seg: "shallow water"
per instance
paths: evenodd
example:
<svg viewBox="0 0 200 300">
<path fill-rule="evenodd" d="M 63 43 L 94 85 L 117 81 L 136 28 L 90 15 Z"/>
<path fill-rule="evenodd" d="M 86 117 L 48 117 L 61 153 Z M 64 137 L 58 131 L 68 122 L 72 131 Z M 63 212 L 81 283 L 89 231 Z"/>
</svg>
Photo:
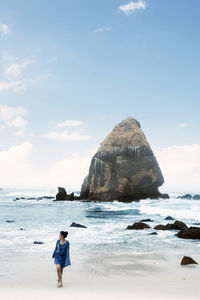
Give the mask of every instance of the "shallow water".
<svg viewBox="0 0 200 300">
<path fill-rule="evenodd" d="M 5 191 L 0 194 L 0 259 L 4 259 L 16 257 L 18 259 L 29 255 L 51 257 L 60 230 L 68 230 L 69 234 L 68 238 L 71 246 L 71 257 L 91 257 L 106 255 L 125 255 L 153 252 L 157 252 L 178 253 L 188 255 L 200 252 L 200 241 L 186 240 L 179 239 L 175 235 L 176 231 L 159 231 L 157 236 L 147 234 L 154 231 L 153 227 L 158 224 L 165 224 L 173 221 L 164 221 L 165 216 L 170 215 L 176 219 L 184 222 L 190 226 L 196 222 L 200 222 L 200 201 L 196 200 L 188 200 L 176 199 L 176 195 L 169 199 L 165 199 L 155 200 L 149 199 L 138 202 L 124 203 L 116 201 L 112 202 L 82 202 L 78 201 L 70 202 L 66 201 L 60 202 L 55 202 L 48 199 L 38 200 L 25 200 L 13 201 L 14 197 L 31 196 L 51 195 L 51 192 L 23 192 Z M 153 228 L 142 230 L 126 230 L 126 226 L 142 219 L 151 218 L 155 221 L 147 223 Z M 88 229 L 70 227 L 72 221 L 86 225 Z M 35 240 L 45 242 L 41 245 L 33 244 Z M 15 220 L 11 223 L 4 222 L 7 220 Z"/>
</svg>

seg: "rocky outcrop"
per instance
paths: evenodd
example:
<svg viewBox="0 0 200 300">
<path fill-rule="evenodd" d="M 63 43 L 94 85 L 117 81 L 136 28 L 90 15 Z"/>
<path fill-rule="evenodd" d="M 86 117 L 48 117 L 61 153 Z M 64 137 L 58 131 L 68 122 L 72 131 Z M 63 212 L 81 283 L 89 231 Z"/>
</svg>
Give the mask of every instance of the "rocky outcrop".
<svg viewBox="0 0 200 300">
<path fill-rule="evenodd" d="M 56 200 L 52 200 L 54 201 L 58 201 L 71 200 L 79 200 L 80 198 L 79 196 L 75 196 L 73 192 L 71 194 L 67 194 L 66 190 L 64 189 L 66 188 L 58 187 L 58 193 L 56 195 Z"/>
<path fill-rule="evenodd" d="M 182 230 L 177 233 L 176 236 L 183 239 L 200 239 L 200 228 L 198 227 L 190 227 L 186 229 L 184 229 Z"/>
<path fill-rule="evenodd" d="M 165 225 L 160 224 L 154 227 L 154 229 L 159 230 L 182 230 L 187 229 L 187 225 L 181 221 L 176 221 L 173 223 L 169 223 Z"/>
<path fill-rule="evenodd" d="M 149 225 L 142 222 L 135 222 L 134 224 L 130 225 L 128 225 L 126 229 L 131 229 L 140 230 L 148 228 L 150 228 L 150 226 Z"/>
<path fill-rule="evenodd" d="M 191 200 L 192 199 L 192 195 L 190 194 L 186 194 L 184 195 L 176 197 L 179 199 L 184 199 Z"/>
<path fill-rule="evenodd" d="M 119 124 L 118 124 L 102 143 L 96 154 L 93 157 L 90 165 L 89 172 L 83 183 L 81 190 L 81 198 L 84 199 L 110 201 L 114 200 L 129 201 L 150 198 L 157 198 L 161 197 L 165 198 L 170 197 L 166 194 L 162 194 L 158 191 L 158 187 L 164 183 L 164 179 L 157 161 L 144 134 L 138 121 L 132 118 L 128 118 Z"/>
<path fill-rule="evenodd" d="M 181 261 L 181 265 L 195 264 L 199 264 L 197 262 L 190 257 L 186 256 L 184 256 Z"/>
<path fill-rule="evenodd" d="M 176 198 L 181 199 L 192 200 L 190 199 L 196 200 L 200 200 L 200 194 L 193 195 L 193 196 L 190 194 L 184 194 L 186 195 L 179 196 Z"/>
<path fill-rule="evenodd" d="M 56 200 L 66 200 L 66 198 L 67 194 L 65 189 L 61 187 L 58 187 L 58 193 L 56 195 Z"/>
</svg>

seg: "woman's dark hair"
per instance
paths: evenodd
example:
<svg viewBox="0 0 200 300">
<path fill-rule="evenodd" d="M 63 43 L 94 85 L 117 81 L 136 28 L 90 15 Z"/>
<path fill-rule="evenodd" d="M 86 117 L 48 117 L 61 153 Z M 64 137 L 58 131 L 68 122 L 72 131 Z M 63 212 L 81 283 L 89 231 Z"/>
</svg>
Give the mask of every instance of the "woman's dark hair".
<svg viewBox="0 0 200 300">
<path fill-rule="evenodd" d="M 60 231 L 60 233 L 65 239 L 67 237 L 68 233 L 68 231 Z"/>
</svg>

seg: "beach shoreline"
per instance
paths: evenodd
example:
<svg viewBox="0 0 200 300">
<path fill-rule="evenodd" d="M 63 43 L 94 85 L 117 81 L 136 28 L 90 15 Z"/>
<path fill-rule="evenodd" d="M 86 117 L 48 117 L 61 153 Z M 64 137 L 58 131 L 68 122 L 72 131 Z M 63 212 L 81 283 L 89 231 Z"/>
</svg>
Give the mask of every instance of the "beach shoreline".
<svg viewBox="0 0 200 300">
<path fill-rule="evenodd" d="M 175 234 L 177 230 L 157 230 L 153 227 L 159 224 L 165 224 L 169 222 L 166 217 L 171 216 L 176 220 L 181 220 L 190 226 L 199 221 L 199 201 L 172 198 L 162 201 L 148 200 L 126 204 L 117 202 L 109 203 L 98 203 L 66 202 L 58 203 L 48 200 L 37 201 L 33 200 L 27 201 L 23 199 L 19 201 L 14 201 L 8 196 L 4 196 L 0 202 L 2 208 L 0 212 L 1 221 L 0 256 L 0 293 L 1 299 L 12 300 L 32 299 L 36 300 L 51 299 L 56 300 L 63 296 L 73 300 L 88 299 L 117 299 L 187 300 L 199 300 L 200 289 L 198 284 L 200 273 L 199 265 L 180 266 L 183 256 L 189 256 L 199 263 L 200 262 L 199 241 L 179 239 Z M 69 232 L 71 266 L 65 268 L 63 276 L 63 288 L 57 288 L 57 275 L 52 255 L 59 231 L 63 229 Z M 142 230 L 126 230 L 127 226 L 143 219 L 151 219 L 150 228 Z M 88 228 L 71 227 L 72 222 L 83 224 Z M 41 244 L 34 244 L 34 241 L 41 241 Z M 9 224 L 6 220 L 13 220 Z M 152 235 L 155 231 L 157 235 Z"/>
</svg>

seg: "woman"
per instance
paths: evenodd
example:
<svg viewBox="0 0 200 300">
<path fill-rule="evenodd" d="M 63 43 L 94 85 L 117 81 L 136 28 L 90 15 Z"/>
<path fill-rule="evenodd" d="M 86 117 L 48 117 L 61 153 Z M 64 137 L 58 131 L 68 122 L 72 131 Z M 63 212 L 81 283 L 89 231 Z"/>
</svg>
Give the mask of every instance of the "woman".
<svg viewBox="0 0 200 300">
<path fill-rule="evenodd" d="M 67 231 L 60 231 L 59 236 L 59 238 L 56 243 L 55 249 L 53 253 L 52 258 L 56 258 L 54 259 L 54 263 L 56 264 L 57 273 L 58 277 L 58 281 L 57 285 L 58 287 L 62 287 L 63 286 L 62 282 L 62 278 L 63 268 L 67 266 L 71 265 L 69 251 L 69 245 L 70 245 L 69 241 L 65 239 L 67 237 L 68 233 Z"/>
</svg>

